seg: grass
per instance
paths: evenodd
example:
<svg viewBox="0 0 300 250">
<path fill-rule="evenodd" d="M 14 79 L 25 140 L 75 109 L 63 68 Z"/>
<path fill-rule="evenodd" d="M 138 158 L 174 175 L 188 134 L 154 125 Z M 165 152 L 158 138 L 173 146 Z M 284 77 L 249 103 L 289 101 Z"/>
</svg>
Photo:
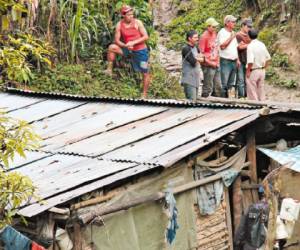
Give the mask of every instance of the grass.
<svg viewBox="0 0 300 250">
<path fill-rule="evenodd" d="M 28 85 L 28 88 L 35 91 L 60 92 L 70 94 L 76 94 L 88 96 L 104 96 L 130 98 L 138 98 L 141 96 L 142 86 L 142 75 L 133 72 L 131 67 L 121 68 L 114 68 L 114 78 L 109 77 L 103 73 L 105 66 L 100 60 L 91 60 L 80 64 L 58 64 L 55 69 L 46 71 L 40 74 L 36 74 L 34 79 L 31 84 Z M 158 63 L 155 62 L 151 64 L 152 79 L 149 91 L 149 98 L 156 98 L 179 99 L 185 98 L 178 79 L 170 76 L 167 73 Z"/>
</svg>

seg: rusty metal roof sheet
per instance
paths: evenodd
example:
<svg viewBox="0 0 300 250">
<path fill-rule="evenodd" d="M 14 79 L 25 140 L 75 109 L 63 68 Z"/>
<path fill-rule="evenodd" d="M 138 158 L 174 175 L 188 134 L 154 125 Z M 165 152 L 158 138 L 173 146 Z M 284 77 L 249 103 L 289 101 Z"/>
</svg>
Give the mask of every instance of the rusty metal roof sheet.
<svg viewBox="0 0 300 250">
<path fill-rule="evenodd" d="M 21 209 L 20 214 L 27 216 L 34 216 L 56 205 L 61 204 L 79 196 L 131 176 L 159 167 L 168 167 L 204 146 L 243 126 L 258 118 L 258 110 L 246 105 L 233 106 L 235 105 L 208 104 L 169 100 L 165 101 L 129 100 L 106 98 L 95 98 L 43 93 L 21 92 L 15 90 L 11 93 L 0 93 L 0 106 L 6 106 L 11 116 L 28 120 L 43 139 L 41 148 L 36 152 L 29 152 L 26 159 L 18 158 L 12 163 L 13 171 L 19 171 L 29 176 L 38 188 L 38 195 L 47 202 L 40 204 L 33 200 Z"/>
</svg>

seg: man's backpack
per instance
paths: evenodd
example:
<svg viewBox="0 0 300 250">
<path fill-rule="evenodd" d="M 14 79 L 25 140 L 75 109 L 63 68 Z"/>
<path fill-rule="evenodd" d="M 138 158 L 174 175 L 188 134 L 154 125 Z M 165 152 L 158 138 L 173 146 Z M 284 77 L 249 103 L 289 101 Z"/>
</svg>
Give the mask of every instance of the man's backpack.
<svg viewBox="0 0 300 250">
<path fill-rule="evenodd" d="M 253 204 L 249 207 L 246 219 L 246 226 L 245 230 L 246 242 L 253 247 L 258 248 L 262 246 L 265 242 L 267 237 L 267 230 L 269 214 L 269 209 L 268 204 L 264 202 L 260 202 L 260 203 Z"/>
</svg>

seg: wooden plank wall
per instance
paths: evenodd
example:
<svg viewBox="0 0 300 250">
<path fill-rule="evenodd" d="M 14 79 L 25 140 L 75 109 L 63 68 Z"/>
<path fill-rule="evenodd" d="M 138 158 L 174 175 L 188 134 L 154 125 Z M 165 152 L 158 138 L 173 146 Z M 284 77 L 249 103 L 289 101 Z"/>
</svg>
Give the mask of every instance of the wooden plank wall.
<svg viewBox="0 0 300 250">
<path fill-rule="evenodd" d="M 197 219 L 196 224 L 197 228 L 197 232 L 198 250 L 204 249 L 207 250 L 221 250 L 230 249 L 229 235 L 226 223 L 226 208 L 223 203 L 217 210 L 214 214 L 205 216 L 200 215 L 199 209 L 197 205 L 195 205 L 195 212 L 197 215 Z"/>
</svg>

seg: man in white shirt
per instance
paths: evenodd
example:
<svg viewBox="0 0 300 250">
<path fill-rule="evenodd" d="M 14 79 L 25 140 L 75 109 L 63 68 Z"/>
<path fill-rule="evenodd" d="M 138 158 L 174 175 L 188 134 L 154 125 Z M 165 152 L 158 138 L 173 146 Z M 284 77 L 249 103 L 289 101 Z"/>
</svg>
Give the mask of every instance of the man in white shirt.
<svg viewBox="0 0 300 250">
<path fill-rule="evenodd" d="M 251 41 L 247 48 L 247 69 L 246 73 L 247 95 L 248 99 L 261 101 L 265 100 L 264 82 L 265 78 L 265 70 L 268 65 L 269 60 L 270 61 L 271 57 L 264 43 L 263 43 L 257 39 L 258 35 L 258 31 L 251 29 L 248 33 Z"/>
<path fill-rule="evenodd" d="M 221 71 L 222 93 L 222 97 L 226 97 L 233 98 L 235 97 L 235 82 L 237 70 L 240 64 L 238 57 L 238 49 L 237 51 L 238 44 L 235 33 L 233 30 L 235 26 L 237 19 L 231 15 L 227 15 L 224 19 L 224 23 L 225 27 L 220 30 L 218 34 L 217 39 L 220 49 L 220 65 Z"/>
</svg>

